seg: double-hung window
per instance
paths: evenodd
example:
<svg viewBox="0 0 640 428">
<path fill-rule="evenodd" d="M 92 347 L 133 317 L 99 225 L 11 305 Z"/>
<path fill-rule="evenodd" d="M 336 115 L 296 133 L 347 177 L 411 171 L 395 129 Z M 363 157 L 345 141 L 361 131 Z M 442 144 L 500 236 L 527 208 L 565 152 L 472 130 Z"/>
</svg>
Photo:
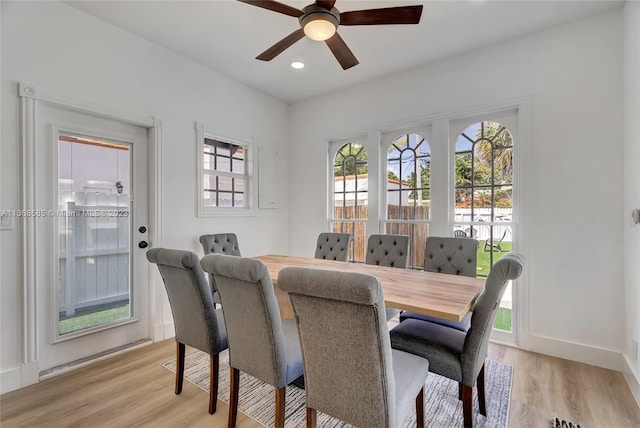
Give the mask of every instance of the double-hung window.
<svg viewBox="0 0 640 428">
<path fill-rule="evenodd" d="M 409 268 L 423 268 L 424 252 L 424 243 L 428 234 L 430 215 L 430 186 L 431 160 L 429 144 L 423 136 L 415 133 L 406 133 L 397 136 L 389 146 L 385 147 L 387 156 L 386 205 L 386 218 L 380 219 L 384 226 L 384 233 L 408 235 L 410 240 Z"/>
<path fill-rule="evenodd" d="M 354 247 L 350 249 L 349 260 L 363 262 L 365 257 L 366 235 L 366 225 L 368 213 L 368 158 L 367 151 L 360 142 L 350 141 L 345 144 L 341 143 L 333 158 L 333 208 L 332 228 L 333 232 L 348 233 L 354 235 Z"/>
<path fill-rule="evenodd" d="M 252 146 L 249 141 L 239 139 L 216 136 L 202 132 L 199 137 L 200 145 L 200 186 L 201 197 L 199 201 L 199 215 L 217 215 L 233 213 L 237 214 L 248 213 L 252 207 L 251 180 L 253 175 L 251 164 Z"/>
</svg>

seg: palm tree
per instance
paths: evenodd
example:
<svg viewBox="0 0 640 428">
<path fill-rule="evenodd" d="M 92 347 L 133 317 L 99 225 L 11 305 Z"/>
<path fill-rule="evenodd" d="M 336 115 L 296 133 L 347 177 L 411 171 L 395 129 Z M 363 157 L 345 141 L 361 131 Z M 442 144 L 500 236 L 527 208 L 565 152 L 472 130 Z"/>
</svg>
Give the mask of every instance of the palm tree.
<svg viewBox="0 0 640 428">
<path fill-rule="evenodd" d="M 496 173 L 501 173 L 502 175 L 510 177 L 513 171 L 512 153 L 513 143 L 512 136 L 506 128 L 498 123 L 492 122 L 482 122 L 480 128 L 477 129 L 475 136 L 476 138 L 475 151 L 481 159 L 491 165 L 492 159 Z"/>
<path fill-rule="evenodd" d="M 349 143 L 340 148 L 340 149 L 336 155 L 334 165 L 334 177 L 344 176 L 367 174 L 367 164 L 368 160 L 366 150 L 360 145 L 356 143 Z"/>
</svg>

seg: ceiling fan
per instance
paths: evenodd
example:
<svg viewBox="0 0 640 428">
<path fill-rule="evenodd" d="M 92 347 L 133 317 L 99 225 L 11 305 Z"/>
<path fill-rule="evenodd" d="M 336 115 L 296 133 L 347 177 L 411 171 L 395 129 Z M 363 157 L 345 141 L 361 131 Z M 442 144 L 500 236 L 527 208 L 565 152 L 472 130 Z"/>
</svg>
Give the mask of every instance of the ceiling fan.
<svg viewBox="0 0 640 428">
<path fill-rule="evenodd" d="M 270 61 L 303 37 L 306 36 L 313 40 L 325 42 L 344 70 L 351 68 L 360 63 L 341 37 L 336 31 L 339 25 L 355 26 L 360 25 L 413 24 L 419 24 L 423 7 L 422 5 L 407 6 L 351 11 L 341 13 L 334 5 L 337 0 L 317 0 L 301 10 L 291 6 L 272 0 L 237 0 L 242 2 L 283 14 L 298 18 L 301 28 L 288 35 L 255 58 L 264 61 Z"/>
</svg>

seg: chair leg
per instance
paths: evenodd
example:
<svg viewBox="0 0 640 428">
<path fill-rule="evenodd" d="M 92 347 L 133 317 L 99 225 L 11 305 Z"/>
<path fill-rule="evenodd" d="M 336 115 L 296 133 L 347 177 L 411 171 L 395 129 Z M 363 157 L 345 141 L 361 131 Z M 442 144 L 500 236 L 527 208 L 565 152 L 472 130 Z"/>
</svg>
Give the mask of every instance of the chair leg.
<svg viewBox="0 0 640 428">
<path fill-rule="evenodd" d="M 317 426 L 317 414 L 316 410 L 308 407 L 307 406 L 306 411 L 307 428 L 316 428 Z"/>
<path fill-rule="evenodd" d="M 485 384 L 485 366 L 484 363 L 478 375 L 477 382 L 478 392 L 479 410 L 482 415 L 485 416 L 487 415 L 486 410 Z"/>
<path fill-rule="evenodd" d="M 286 386 L 275 390 L 275 428 L 284 428 L 285 415 L 286 395 Z"/>
<path fill-rule="evenodd" d="M 185 356 L 185 348 L 186 350 L 185 344 L 179 343 L 181 342 L 176 342 L 176 351 L 177 355 L 176 360 L 177 365 L 176 366 L 175 392 L 175 394 L 180 394 L 182 389 L 183 383 L 184 370 Z"/>
<path fill-rule="evenodd" d="M 216 412 L 217 404 L 218 379 L 219 361 L 219 355 L 210 355 L 210 378 L 209 411 L 210 414 L 214 414 Z"/>
<path fill-rule="evenodd" d="M 416 398 L 416 412 L 417 428 L 424 428 L 425 424 L 424 423 L 425 419 L 424 408 L 424 387 L 422 387 Z"/>
<path fill-rule="evenodd" d="M 239 385 L 240 382 L 239 377 L 240 371 L 232 367 L 230 369 L 230 396 L 229 409 L 228 428 L 234 428 L 236 424 L 238 407 Z"/>
<path fill-rule="evenodd" d="M 462 392 L 463 410 L 464 428 L 472 428 L 473 422 L 473 399 L 472 401 L 473 393 L 473 388 L 466 385 L 462 385 Z"/>
</svg>

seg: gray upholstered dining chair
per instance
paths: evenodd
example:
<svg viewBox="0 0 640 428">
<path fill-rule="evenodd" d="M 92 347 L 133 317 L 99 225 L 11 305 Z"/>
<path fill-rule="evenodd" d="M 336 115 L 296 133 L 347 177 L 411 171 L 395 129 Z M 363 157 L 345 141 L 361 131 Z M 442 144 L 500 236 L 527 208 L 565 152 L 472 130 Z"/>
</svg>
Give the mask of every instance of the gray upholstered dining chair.
<svg viewBox="0 0 640 428">
<path fill-rule="evenodd" d="M 426 244 L 424 264 L 424 270 L 428 272 L 433 272 L 474 277 L 476 276 L 478 243 L 476 239 L 469 238 L 441 237 L 431 236 L 426 239 Z M 463 319 L 459 322 L 446 320 L 412 312 L 406 311 L 401 313 L 400 318 L 401 322 L 407 319 L 419 319 L 436 323 L 464 331 L 468 330 L 470 326 L 471 312 L 467 313 Z"/>
<path fill-rule="evenodd" d="M 201 264 L 205 271 L 213 274 L 219 291 L 226 322 L 229 345 L 229 363 L 231 367 L 229 417 L 228 427 L 234 427 L 237 419 L 240 371 L 247 373 L 275 387 L 275 427 L 284 427 L 286 386 L 298 378 L 303 374 L 302 356 L 295 320 L 281 320 L 273 285 L 266 266 L 260 260 L 217 254 L 210 254 L 202 257 Z"/>
<path fill-rule="evenodd" d="M 221 233 L 217 234 L 213 234 L 201 235 L 199 239 L 204 251 L 205 255 L 211 253 L 232 255 L 237 256 L 241 256 L 241 254 L 238 243 L 237 237 L 235 233 Z"/>
<path fill-rule="evenodd" d="M 315 427 L 316 412 L 320 411 L 359 427 L 399 427 L 412 407 L 416 406 L 418 427 L 424 427 L 424 386 L 428 372 L 429 362 L 412 354 L 391 349 L 384 307 L 383 293 L 378 279 L 366 274 L 294 267 L 282 269 L 278 276 L 278 284 L 281 289 L 288 292 L 295 314 L 303 353 L 307 415 L 307 427 Z"/>
<path fill-rule="evenodd" d="M 393 267 L 405 269 L 407 267 L 409 248 L 409 236 L 405 235 L 379 234 L 373 234 L 368 238 L 365 260 L 365 264 Z M 389 320 L 399 314 L 400 310 L 393 308 L 386 308 L 387 319 Z"/>
<path fill-rule="evenodd" d="M 201 235 L 199 239 L 205 255 L 214 253 L 217 254 L 224 254 L 236 256 L 241 256 L 241 254 L 238 243 L 237 237 L 235 233 L 221 233 L 217 234 L 211 234 Z M 213 276 L 209 274 L 209 280 L 214 298 L 214 303 L 221 303 L 217 292 L 217 288 Z"/>
<path fill-rule="evenodd" d="M 390 332 L 392 348 L 418 355 L 428 359 L 430 363 L 430 371 L 458 382 L 460 386 L 460 393 L 463 403 L 464 428 L 471 428 L 473 424 L 473 387 L 477 382 L 479 409 L 481 414 L 487 416 L 484 381 L 485 363 L 490 335 L 500 301 L 508 282 L 517 278 L 521 275 L 525 261 L 523 254 L 511 252 L 507 254 L 495 263 L 489 274 L 483 291 L 476 300 L 469 330 L 465 332 L 438 324 L 415 319 L 409 319 L 402 322 Z"/>
<path fill-rule="evenodd" d="M 212 295 L 210 289 L 200 265 L 200 259 L 194 252 L 160 248 L 154 248 L 147 251 L 146 256 L 150 262 L 156 264 L 162 277 L 167 292 L 174 321 L 177 348 L 175 394 L 180 394 L 182 389 L 184 372 L 186 345 L 210 354 L 210 376 L 209 413 L 215 413 L 217 402 L 219 358 L 219 353 L 227 348 L 227 335 L 222 311 L 215 309 Z"/>
<path fill-rule="evenodd" d="M 347 233 L 327 232 L 319 234 L 317 241 L 314 258 L 319 259 L 325 259 L 343 261 L 348 261 L 350 245 L 354 236 Z"/>
</svg>

